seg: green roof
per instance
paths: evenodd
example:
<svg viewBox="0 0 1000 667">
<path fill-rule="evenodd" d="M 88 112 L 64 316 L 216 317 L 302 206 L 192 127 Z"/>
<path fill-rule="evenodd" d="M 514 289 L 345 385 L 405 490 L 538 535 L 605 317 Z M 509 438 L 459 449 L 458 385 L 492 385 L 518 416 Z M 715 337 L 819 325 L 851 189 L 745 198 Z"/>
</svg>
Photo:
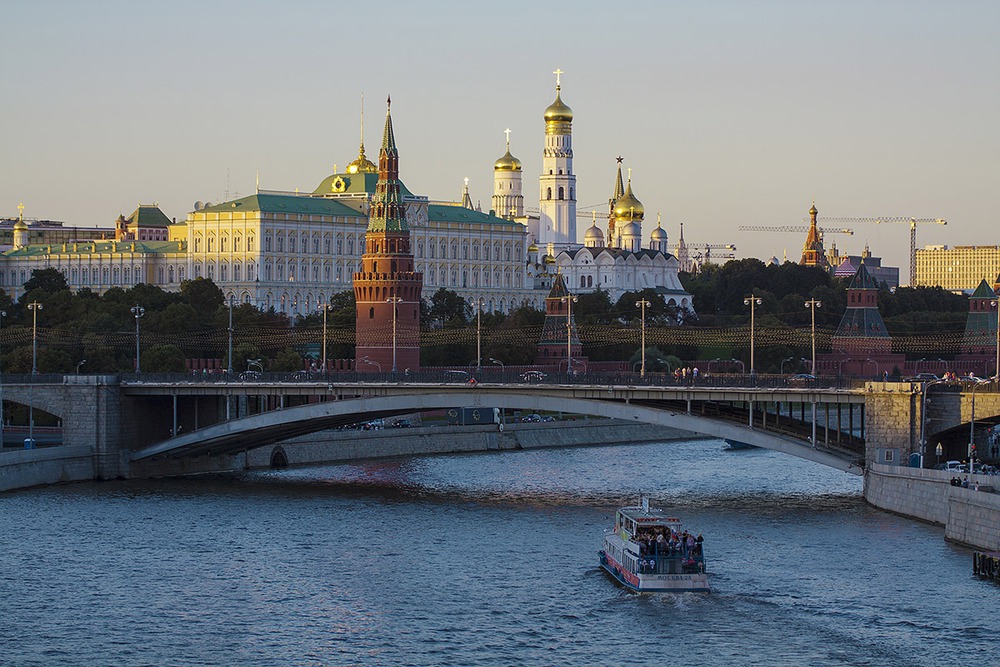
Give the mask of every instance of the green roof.
<svg viewBox="0 0 1000 667">
<path fill-rule="evenodd" d="M 171 224 L 171 220 L 155 205 L 140 205 L 127 219 L 130 226 L 134 225 L 140 227 L 166 227 Z"/>
<path fill-rule="evenodd" d="M 79 241 L 64 244 L 60 243 L 32 245 L 2 253 L 3 258 L 13 258 L 55 255 L 78 255 L 111 254 L 127 255 L 134 254 L 162 254 L 184 252 L 184 242 L 180 241 Z"/>
<path fill-rule="evenodd" d="M 329 199 L 302 195 L 266 194 L 258 194 L 206 207 L 195 213 L 206 212 L 213 213 L 240 212 L 289 213 L 334 216 L 365 217 L 359 211 L 333 199 Z"/>
<path fill-rule="evenodd" d="M 428 221 L 445 222 L 488 224 L 492 225 L 523 226 L 516 222 L 456 205 L 436 204 L 428 204 Z"/>
<path fill-rule="evenodd" d="M 996 297 L 996 294 L 984 278 L 969 299 L 992 299 Z"/>
<path fill-rule="evenodd" d="M 378 180 L 378 173 L 357 173 L 351 174 L 341 173 L 339 174 L 332 174 L 324 179 L 314 191 L 313 195 L 360 194 L 374 195 Z M 404 197 L 413 197 L 413 195 L 400 180 L 400 188 Z"/>
</svg>

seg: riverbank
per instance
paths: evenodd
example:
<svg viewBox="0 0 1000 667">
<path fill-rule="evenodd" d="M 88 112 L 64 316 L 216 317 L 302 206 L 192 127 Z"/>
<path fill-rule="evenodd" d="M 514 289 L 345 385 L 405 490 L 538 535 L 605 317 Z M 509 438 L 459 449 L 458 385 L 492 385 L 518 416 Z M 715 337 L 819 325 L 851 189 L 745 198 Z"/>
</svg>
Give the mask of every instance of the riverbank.
<svg viewBox="0 0 1000 667">
<path fill-rule="evenodd" d="M 216 472 L 224 472 L 288 466 L 292 467 L 384 458 L 473 452 L 656 442 L 698 439 L 706 436 L 672 428 L 606 419 L 578 419 L 543 423 L 526 423 L 483 426 L 440 426 L 402 429 L 325 431 L 234 455 L 156 460 L 130 463 L 123 461 L 120 469 L 128 470 L 127 478 L 150 478 Z M 100 480 L 98 471 L 104 469 L 91 447 L 67 445 L 26 450 L 8 450 L 0 454 L 0 492 L 59 483 Z"/>
<path fill-rule="evenodd" d="M 970 475 L 970 488 L 951 486 L 950 481 L 955 474 L 945 471 L 872 464 L 865 472 L 865 500 L 880 509 L 930 522 L 944 527 L 946 539 L 971 547 L 987 550 L 1000 550 L 1000 494 L 995 493 L 998 478 L 985 475 Z"/>
</svg>

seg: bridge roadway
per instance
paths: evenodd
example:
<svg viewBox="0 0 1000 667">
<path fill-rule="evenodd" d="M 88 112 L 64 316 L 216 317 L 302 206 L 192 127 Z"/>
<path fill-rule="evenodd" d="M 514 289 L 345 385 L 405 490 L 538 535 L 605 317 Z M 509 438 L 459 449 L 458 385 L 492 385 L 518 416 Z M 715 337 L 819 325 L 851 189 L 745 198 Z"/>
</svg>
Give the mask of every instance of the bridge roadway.
<svg viewBox="0 0 1000 667">
<path fill-rule="evenodd" d="M 456 383 L 452 382 L 284 381 L 213 382 L 187 379 L 183 381 L 121 381 L 122 396 L 140 400 L 171 399 L 174 423 L 169 433 L 178 433 L 178 406 L 188 401 L 213 397 L 224 402 L 224 416 L 216 423 L 142 446 L 131 453 L 133 461 L 153 458 L 227 454 L 269 445 L 298 436 L 378 418 L 451 408 L 471 407 L 581 414 L 673 427 L 776 450 L 858 474 L 863 473 L 865 391 L 861 389 L 759 387 L 641 386 L 622 384 Z"/>
</svg>

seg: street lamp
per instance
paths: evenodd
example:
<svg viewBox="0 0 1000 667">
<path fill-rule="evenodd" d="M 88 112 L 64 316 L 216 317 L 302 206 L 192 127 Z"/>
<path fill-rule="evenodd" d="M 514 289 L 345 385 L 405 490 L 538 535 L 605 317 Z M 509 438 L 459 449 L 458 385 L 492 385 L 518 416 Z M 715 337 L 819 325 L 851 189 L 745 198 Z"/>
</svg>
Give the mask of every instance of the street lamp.
<svg viewBox="0 0 1000 667">
<path fill-rule="evenodd" d="M 752 294 L 750 296 L 744 299 L 744 305 L 749 305 L 751 308 L 751 340 L 750 363 L 750 374 L 755 375 L 755 305 L 761 305 L 762 301 L 761 299 Z"/>
<path fill-rule="evenodd" d="M 82 360 L 76 364 L 76 373 L 78 376 L 80 372 L 80 368 L 85 364 L 87 360 L 85 359 Z"/>
<path fill-rule="evenodd" d="M 651 306 L 651 303 L 647 300 L 643 299 L 634 304 L 641 309 L 641 358 L 640 377 L 644 377 L 646 365 L 645 360 L 646 355 L 645 332 L 645 309 Z"/>
<path fill-rule="evenodd" d="M 499 365 L 502 373 L 505 369 L 505 366 L 502 361 L 499 360 L 494 358 L 489 358 L 489 360 L 492 364 Z"/>
<path fill-rule="evenodd" d="M 790 361 L 794 361 L 796 359 L 793 357 L 788 357 L 790 358 L 783 359 L 780 364 L 780 374 L 784 375 L 784 371 L 783 369 L 785 364 Z"/>
<path fill-rule="evenodd" d="M 333 308 L 329 303 L 325 303 L 321 306 L 323 321 L 322 350 L 322 370 L 324 374 L 327 372 L 327 312 Z"/>
<path fill-rule="evenodd" d="M 875 375 L 876 377 L 879 373 L 880 368 L 878 362 L 868 357 L 865 361 L 866 363 L 870 363 L 874 364 L 876 371 Z"/>
<path fill-rule="evenodd" d="M 374 365 L 378 368 L 378 372 L 381 373 L 382 369 L 381 364 L 376 361 L 371 360 L 368 356 L 361 357 L 361 361 L 370 365 Z"/>
<path fill-rule="evenodd" d="M 42 304 L 36 301 L 33 301 L 26 306 L 32 311 L 33 315 L 32 340 L 32 376 L 37 375 L 37 312 L 43 308 Z"/>
<path fill-rule="evenodd" d="M 927 396 L 928 390 L 931 385 L 944 383 L 947 380 L 935 380 L 928 382 L 924 382 L 922 388 L 920 423 L 920 467 L 923 468 L 926 445 L 926 421 L 927 423 L 926 412 Z"/>
<path fill-rule="evenodd" d="M 228 356 L 227 373 L 231 376 L 233 372 L 233 314 L 234 296 L 230 295 L 228 304 L 229 308 L 228 337 Z"/>
<path fill-rule="evenodd" d="M 572 370 L 572 303 L 579 301 L 577 296 L 568 295 L 560 298 L 561 302 L 567 304 L 567 375 L 571 374 Z"/>
<path fill-rule="evenodd" d="M 811 309 L 811 334 L 812 352 L 810 372 L 815 375 L 816 347 L 815 313 L 817 307 L 821 307 L 822 305 L 821 301 L 812 298 L 804 303 L 805 307 Z"/>
<path fill-rule="evenodd" d="M 477 373 L 481 373 L 481 361 L 482 357 L 481 350 L 481 321 L 482 307 L 485 303 L 485 299 L 482 297 L 478 297 L 475 302 L 477 307 L 477 356 L 476 365 Z"/>
<path fill-rule="evenodd" d="M 403 298 L 397 296 L 393 296 L 386 299 L 386 302 L 392 304 L 392 372 L 397 373 L 397 316 L 398 304 L 403 302 Z M 380 373 L 381 371 L 381 367 L 379 367 Z"/>
<path fill-rule="evenodd" d="M 2 380 L 2 372 L 0 372 L 0 450 L 1 452 L 4 444 L 3 431 L 3 406 L 2 389 L 3 385 Z M 7 314 L 5 310 L 0 310 L 0 331 L 2 331 L 2 323 L 3 319 Z M 0 353 L 0 359 L 2 359 L 2 353 Z"/>
<path fill-rule="evenodd" d="M 264 370 L 261 359 L 248 359 L 246 360 L 248 371 L 253 367 L 257 367 L 260 373 L 263 373 Z"/>
<path fill-rule="evenodd" d="M 28 304 L 28 308 L 32 311 L 33 315 L 32 340 L 32 367 L 31 380 L 29 384 L 29 438 L 30 448 L 34 449 L 35 443 L 33 436 L 33 393 L 34 379 L 37 374 L 37 312 L 44 307 L 41 303 L 35 301 Z"/>
<path fill-rule="evenodd" d="M 1000 299 L 991 301 L 991 306 L 996 310 L 997 314 L 996 346 L 996 355 L 995 376 L 998 382 L 1000 382 Z"/>
<path fill-rule="evenodd" d="M 969 453 L 969 472 L 972 473 L 974 468 L 975 446 L 974 436 L 975 420 L 975 398 L 976 390 L 980 385 L 992 383 L 992 380 L 988 379 L 975 382 L 972 387 L 970 424 Z"/>
<path fill-rule="evenodd" d="M 139 321 L 146 311 L 142 306 L 138 305 L 129 308 L 135 318 L 135 344 L 136 348 L 135 361 L 135 370 L 136 374 L 140 374 L 140 338 Z"/>
</svg>

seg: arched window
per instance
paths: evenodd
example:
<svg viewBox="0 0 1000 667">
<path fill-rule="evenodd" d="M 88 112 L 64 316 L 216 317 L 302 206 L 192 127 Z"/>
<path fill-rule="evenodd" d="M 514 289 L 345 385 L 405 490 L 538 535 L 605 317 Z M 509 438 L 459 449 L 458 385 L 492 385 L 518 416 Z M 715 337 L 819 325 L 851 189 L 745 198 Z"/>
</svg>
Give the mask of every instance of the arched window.
<svg viewBox="0 0 1000 667">
<path fill-rule="evenodd" d="M 553 188 L 550 187 L 546 188 L 546 199 L 551 201 L 552 197 L 552 189 Z"/>
<path fill-rule="evenodd" d="M 570 193 L 569 198 L 570 200 L 574 200 L 574 188 L 572 187 L 570 187 Z"/>
<path fill-rule="evenodd" d="M 369 311 L 369 317 L 370 319 L 374 319 L 375 314 L 375 310 L 374 307 L 371 307 Z"/>
<path fill-rule="evenodd" d="M 558 189 L 558 199 L 563 201 L 564 197 L 564 189 L 561 185 Z"/>
</svg>

